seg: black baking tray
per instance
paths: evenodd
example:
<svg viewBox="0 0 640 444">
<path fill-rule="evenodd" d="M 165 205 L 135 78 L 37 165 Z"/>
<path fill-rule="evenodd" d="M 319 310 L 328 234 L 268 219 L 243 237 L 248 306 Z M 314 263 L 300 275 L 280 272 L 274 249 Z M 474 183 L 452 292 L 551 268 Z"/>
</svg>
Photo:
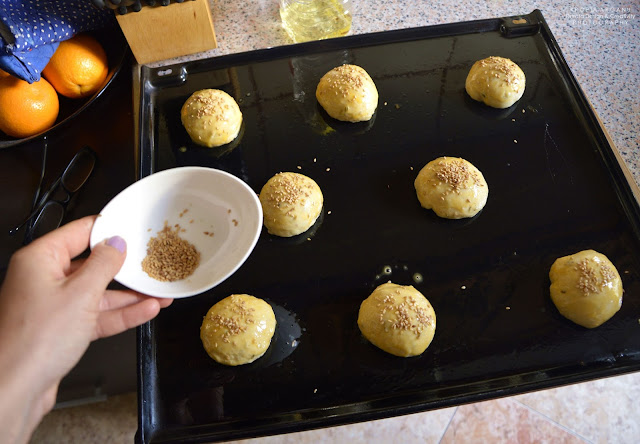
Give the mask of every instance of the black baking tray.
<svg viewBox="0 0 640 444">
<path fill-rule="evenodd" d="M 571 72 L 540 10 L 527 15 L 377 33 L 268 49 L 157 68 L 142 67 L 140 78 L 140 176 L 176 166 L 199 165 L 222 169 L 240 177 L 257 192 L 274 173 L 287 170 L 306 174 L 318 182 L 326 198 L 322 216 L 309 232 L 291 239 L 276 238 L 263 231 L 256 247 L 244 265 L 224 283 L 197 297 L 179 300 L 138 331 L 139 377 L 139 442 L 207 442 L 297 431 L 418 412 L 640 370 L 639 279 L 640 274 L 639 211 L 635 187 Z M 550 300 L 548 271 L 555 258 L 590 248 L 608 255 L 622 275 L 626 295 L 621 310 L 605 324 L 590 331 L 561 317 Z M 362 337 L 356 323 L 359 305 L 377 285 L 387 281 L 415 286 L 430 300 L 437 314 L 437 330 L 431 346 L 418 358 L 397 358 L 375 348 Z M 220 366 L 206 355 L 199 338 L 199 325 L 210 306 L 232 293 L 250 293 L 272 304 L 279 325 L 267 355 L 247 366 Z M 429 161 L 442 155 L 463 157 L 481 169 L 489 185 L 489 201 L 480 215 L 468 220 L 445 220 L 420 207 L 412 184 L 419 170 Z M 236 98 L 244 115 L 244 129 L 236 142 L 219 149 L 202 149 L 191 143 L 180 122 L 180 107 L 191 93 L 202 88 L 221 88 Z M 364 66 L 377 85 L 380 96 L 378 110 L 370 123 L 348 124 L 334 121 L 317 106 L 314 91 L 321 74 L 343 62 Z M 507 110 L 494 110 L 471 100 L 464 91 L 465 78 L 474 61 L 492 55 L 509 57 L 521 66 L 528 79 L 522 100 Z"/>
</svg>

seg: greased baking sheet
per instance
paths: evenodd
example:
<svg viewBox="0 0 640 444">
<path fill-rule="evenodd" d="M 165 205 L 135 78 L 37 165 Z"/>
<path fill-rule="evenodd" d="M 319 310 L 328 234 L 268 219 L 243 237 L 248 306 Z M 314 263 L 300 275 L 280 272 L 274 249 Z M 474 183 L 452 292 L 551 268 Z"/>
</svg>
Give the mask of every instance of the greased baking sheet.
<svg viewBox="0 0 640 444">
<path fill-rule="evenodd" d="M 317 224 L 301 236 L 285 240 L 263 232 L 251 257 L 231 278 L 205 294 L 177 301 L 139 331 L 139 442 L 203 442 L 279 433 L 373 419 L 487 399 L 640 369 L 638 204 L 624 170 L 560 52 L 539 10 L 522 17 L 486 20 L 372 34 L 258 51 L 140 71 L 140 175 L 178 166 L 199 165 L 222 169 L 238 176 L 256 191 L 275 173 L 292 170 L 313 178 L 324 192 L 325 206 Z M 548 271 L 555 258 L 590 248 L 606 254 L 621 272 L 625 291 L 622 309 L 604 325 L 590 331 L 561 317 L 550 300 Z M 376 286 L 387 281 L 415 286 L 430 300 L 437 314 L 436 337 L 420 357 L 400 358 L 379 351 L 362 337 L 355 322 L 360 304 Z M 210 305 L 233 293 L 249 293 L 271 303 L 279 325 L 267 354 L 252 364 L 227 368 L 210 359 L 200 344 L 199 326 Z M 488 204 L 478 216 L 464 220 L 443 220 L 419 206 L 412 183 L 421 167 L 438 156 L 462 156 L 481 170 L 489 185 Z M 190 141 L 180 122 L 180 108 L 192 92 L 206 88 L 221 88 L 237 99 L 245 120 L 238 141 L 220 149 L 199 148 Z M 315 87 L 323 73 L 344 62 L 363 66 L 378 86 L 379 108 L 370 123 L 350 124 L 333 121 L 315 102 Z M 464 91 L 464 80 L 474 61 L 494 54 L 513 59 L 528 78 L 523 98 L 508 110 L 495 110 L 471 100 Z"/>
</svg>

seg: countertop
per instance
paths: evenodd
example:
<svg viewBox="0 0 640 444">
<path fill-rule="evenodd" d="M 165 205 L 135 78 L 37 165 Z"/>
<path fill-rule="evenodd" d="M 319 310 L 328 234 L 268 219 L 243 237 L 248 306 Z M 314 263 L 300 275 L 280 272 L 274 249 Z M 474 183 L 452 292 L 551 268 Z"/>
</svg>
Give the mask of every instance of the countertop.
<svg viewBox="0 0 640 444">
<path fill-rule="evenodd" d="M 572 71 L 600 118 L 636 182 L 640 183 L 639 129 L 640 123 L 640 6 L 637 1 L 580 2 L 500 0 L 427 2 L 403 0 L 351 0 L 353 19 L 351 35 L 471 20 L 521 15 L 540 8 Z M 250 442 L 344 442 L 382 442 L 393 437 L 408 442 L 529 442 L 537 440 L 559 442 L 633 442 L 640 430 L 634 420 L 639 412 L 633 400 L 640 379 L 637 373 L 488 402 L 369 423 L 257 440 Z M 277 0 L 257 0 L 249 2 L 237 2 L 229 0 L 210 0 L 218 47 L 209 51 L 154 63 L 153 67 L 283 45 L 291 43 L 280 26 Z M 135 395 L 125 395 L 107 403 L 56 410 L 46 417 L 32 442 L 131 442 L 135 428 Z M 437 424 L 429 431 L 424 424 Z M 608 399 L 601 398 L 611 391 Z"/>
</svg>

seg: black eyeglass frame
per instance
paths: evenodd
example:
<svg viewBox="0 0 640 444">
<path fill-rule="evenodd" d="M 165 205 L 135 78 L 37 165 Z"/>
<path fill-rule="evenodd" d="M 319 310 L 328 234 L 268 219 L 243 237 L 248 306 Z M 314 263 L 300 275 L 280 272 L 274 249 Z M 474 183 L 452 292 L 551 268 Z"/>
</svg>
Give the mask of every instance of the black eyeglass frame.
<svg viewBox="0 0 640 444">
<path fill-rule="evenodd" d="M 64 216 L 67 207 L 72 198 L 84 185 L 91 175 L 97 162 L 97 155 L 89 146 L 85 146 L 75 154 L 62 173 L 45 192 L 41 196 L 29 215 L 19 224 L 9 231 L 9 235 L 13 235 L 20 231 L 23 227 L 27 226 L 25 233 L 24 244 L 28 244 L 33 239 L 33 235 L 40 219 L 44 211 L 52 205 L 60 205 L 62 208 L 62 213 L 59 221 L 55 228 L 60 225 Z M 90 160 L 90 166 L 86 168 L 84 176 L 73 189 L 69 189 L 65 184 L 65 179 L 68 175 L 75 174 L 74 168 L 77 168 L 77 163 L 85 158 Z M 50 198 L 57 192 L 60 187 L 66 194 L 64 198 L 56 200 Z M 45 156 L 43 160 L 43 172 L 46 161 L 46 145 L 44 146 Z M 41 187 L 41 182 L 35 195 L 37 200 Z"/>
</svg>

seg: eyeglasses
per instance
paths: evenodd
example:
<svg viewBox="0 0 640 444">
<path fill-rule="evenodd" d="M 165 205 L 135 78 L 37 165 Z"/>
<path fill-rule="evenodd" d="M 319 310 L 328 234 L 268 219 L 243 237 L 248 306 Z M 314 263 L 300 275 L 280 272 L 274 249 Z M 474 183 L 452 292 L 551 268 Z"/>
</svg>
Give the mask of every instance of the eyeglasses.
<svg viewBox="0 0 640 444">
<path fill-rule="evenodd" d="M 67 207 L 73 196 L 86 182 L 93 170 L 97 160 L 96 153 L 87 146 L 76 153 L 61 175 L 39 199 L 30 214 L 16 227 L 9 231 L 9 235 L 14 235 L 24 227 L 27 227 L 24 240 L 25 244 L 42 235 L 59 227 L 64 217 Z M 35 192 L 38 197 L 42 183 Z M 58 195 L 62 195 L 61 199 L 53 199 Z M 46 156 L 42 168 L 46 161 Z"/>
</svg>

